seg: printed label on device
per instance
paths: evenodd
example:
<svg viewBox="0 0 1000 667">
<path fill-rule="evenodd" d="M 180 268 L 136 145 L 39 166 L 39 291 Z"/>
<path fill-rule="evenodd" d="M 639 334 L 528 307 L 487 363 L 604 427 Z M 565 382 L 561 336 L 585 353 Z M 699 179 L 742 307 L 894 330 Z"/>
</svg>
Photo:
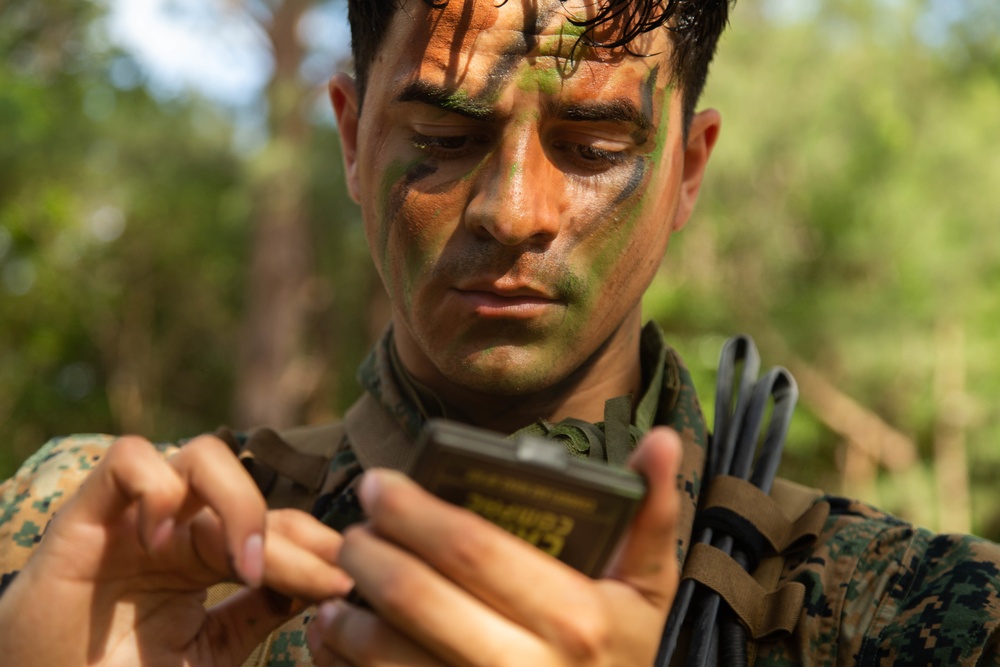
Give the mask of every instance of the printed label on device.
<svg viewBox="0 0 1000 667">
<path fill-rule="evenodd" d="M 422 448 L 409 474 L 419 484 L 444 500 L 471 510 L 589 576 L 598 577 L 646 491 L 643 479 L 635 472 L 570 456 L 563 445 L 539 438 L 525 437 L 513 442 L 496 433 L 444 420 L 430 420 L 417 444 Z"/>
</svg>

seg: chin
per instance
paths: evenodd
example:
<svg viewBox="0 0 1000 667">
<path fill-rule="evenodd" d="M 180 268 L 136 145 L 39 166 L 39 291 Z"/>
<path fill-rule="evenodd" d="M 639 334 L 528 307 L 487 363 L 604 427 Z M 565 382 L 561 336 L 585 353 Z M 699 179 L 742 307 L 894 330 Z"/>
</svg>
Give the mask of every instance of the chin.
<svg viewBox="0 0 1000 667">
<path fill-rule="evenodd" d="M 476 392 L 498 396 L 513 397 L 533 394 L 550 388 L 562 379 L 557 368 L 550 362 L 537 359 L 523 351 L 499 350 L 495 348 L 472 356 L 444 374 L 453 382 Z"/>
</svg>

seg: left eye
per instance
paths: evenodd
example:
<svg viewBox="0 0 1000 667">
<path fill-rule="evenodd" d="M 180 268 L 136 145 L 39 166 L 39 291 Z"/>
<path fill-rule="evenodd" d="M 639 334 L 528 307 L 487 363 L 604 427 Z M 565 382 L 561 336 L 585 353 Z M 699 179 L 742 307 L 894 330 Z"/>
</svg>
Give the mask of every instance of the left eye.
<svg viewBox="0 0 1000 667">
<path fill-rule="evenodd" d="M 577 166 L 591 171 L 601 171 L 619 165 L 627 160 L 627 151 L 619 151 L 609 150 L 588 144 L 580 144 L 560 141 L 556 143 L 555 147 L 566 155 L 571 162 Z"/>
</svg>

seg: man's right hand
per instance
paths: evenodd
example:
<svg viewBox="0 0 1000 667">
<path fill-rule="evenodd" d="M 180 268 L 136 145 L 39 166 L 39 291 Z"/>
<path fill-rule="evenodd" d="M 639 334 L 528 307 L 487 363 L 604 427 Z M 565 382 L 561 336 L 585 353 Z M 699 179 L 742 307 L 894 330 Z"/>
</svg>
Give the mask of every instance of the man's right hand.
<svg viewBox="0 0 1000 667">
<path fill-rule="evenodd" d="M 629 464 L 647 478 L 649 491 L 603 578 L 593 580 L 469 511 L 433 497 L 403 475 L 388 471 L 368 471 L 358 492 L 370 521 L 348 529 L 338 562 L 355 578 L 360 595 L 372 606 L 368 609 L 338 601 L 322 605 L 307 635 L 316 665 L 455 667 L 518 665 L 565 667 L 615 667 L 653 663 L 662 629 L 678 585 L 676 522 L 681 503 L 676 481 L 683 448 L 677 433 L 659 427 L 644 438 Z"/>
<path fill-rule="evenodd" d="M 23 666 L 123 665 L 239 665 L 268 633 L 290 617 L 289 609 L 277 609 L 275 591 L 307 602 L 346 595 L 352 584 L 350 578 L 334 565 L 342 538 L 305 513 L 293 510 L 271 511 L 237 458 L 216 437 L 204 436 L 189 443 L 170 459 L 165 459 L 146 441 L 132 436 L 119 439 L 47 529 L 35 553 L 0 600 L 0 645 L 4 663 Z M 202 606 L 207 588 L 222 581 L 242 580 L 249 588 L 208 611 Z"/>
</svg>

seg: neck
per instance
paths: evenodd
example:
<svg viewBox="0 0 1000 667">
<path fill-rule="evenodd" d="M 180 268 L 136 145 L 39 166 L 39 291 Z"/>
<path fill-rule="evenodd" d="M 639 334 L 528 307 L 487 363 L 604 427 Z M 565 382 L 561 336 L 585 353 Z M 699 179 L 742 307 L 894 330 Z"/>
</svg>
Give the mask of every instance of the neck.
<svg viewBox="0 0 1000 667">
<path fill-rule="evenodd" d="M 555 422 L 571 417 L 591 422 L 603 421 L 605 400 L 630 393 L 634 404 L 639 400 L 642 387 L 642 376 L 640 360 L 641 314 L 638 306 L 599 348 L 579 367 L 554 385 L 533 393 L 507 396 L 474 390 L 450 381 L 436 369 L 413 363 L 404 352 L 407 345 L 403 343 L 400 356 L 408 371 L 435 393 L 457 417 L 474 425 L 505 433 L 513 432 L 540 419 Z"/>
</svg>

